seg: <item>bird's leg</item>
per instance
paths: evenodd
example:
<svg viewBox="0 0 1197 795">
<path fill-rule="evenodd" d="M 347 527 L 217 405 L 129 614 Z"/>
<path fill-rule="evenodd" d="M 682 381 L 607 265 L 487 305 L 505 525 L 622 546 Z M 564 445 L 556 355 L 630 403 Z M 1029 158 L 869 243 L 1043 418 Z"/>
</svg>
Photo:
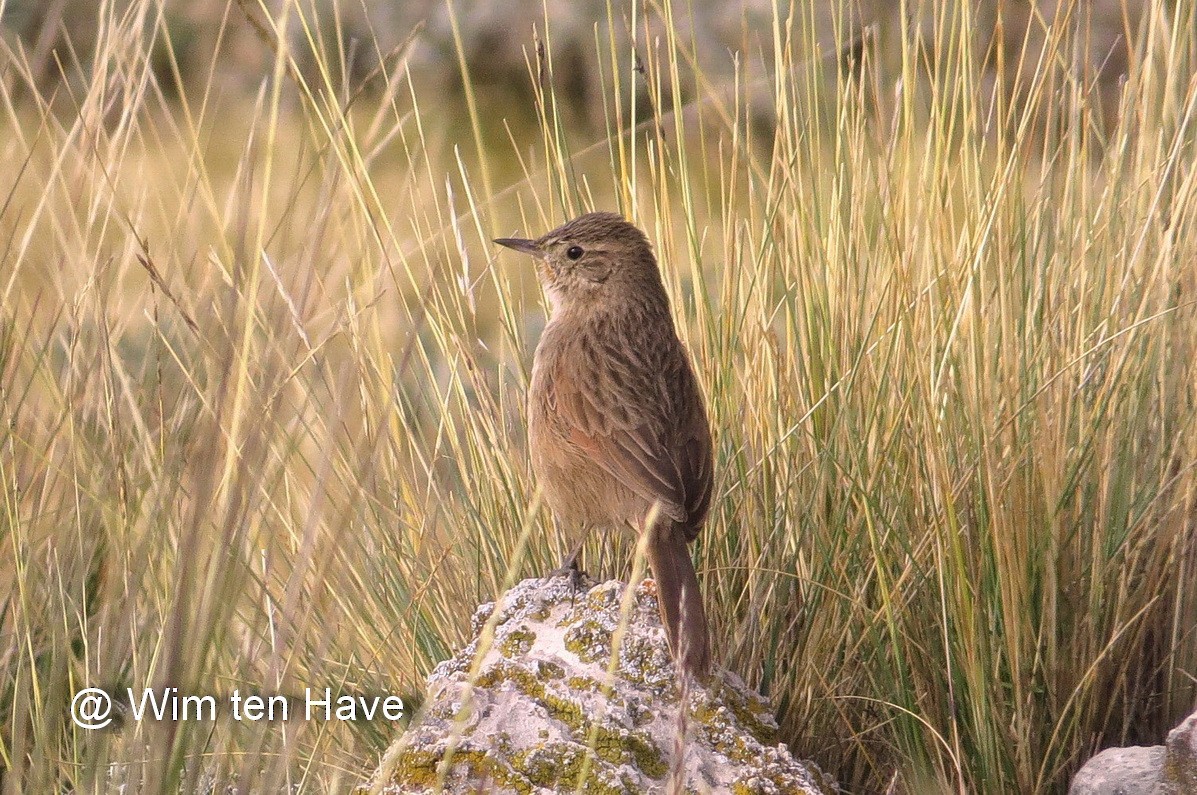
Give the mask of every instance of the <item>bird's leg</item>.
<svg viewBox="0 0 1197 795">
<path fill-rule="evenodd" d="M 561 576 L 565 576 L 569 578 L 571 586 L 575 592 L 581 589 L 583 582 L 583 573 L 580 568 L 579 561 L 586 534 L 582 533 L 580 539 L 575 545 L 559 567 L 550 572 L 547 576 L 551 578 Z M 553 521 L 558 537 L 563 537 L 559 521 L 554 516 Z"/>
<path fill-rule="evenodd" d="M 579 560 L 584 541 L 580 541 L 573 547 L 571 551 L 562 561 L 559 567 L 549 573 L 548 577 L 565 576 L 578 576 L 582 573 L 579 564 Z"/>
</svg>

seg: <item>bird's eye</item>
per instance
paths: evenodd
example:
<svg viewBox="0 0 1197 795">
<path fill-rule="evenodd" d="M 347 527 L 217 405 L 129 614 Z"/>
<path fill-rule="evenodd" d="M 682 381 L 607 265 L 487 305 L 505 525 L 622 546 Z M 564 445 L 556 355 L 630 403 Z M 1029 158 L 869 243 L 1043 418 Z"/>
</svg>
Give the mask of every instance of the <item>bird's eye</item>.
<svg viewBox="0 0 1197 795">
<path fill-rule="evenodd" d="M 569 248 L 566 253 L 567 257 L 571 260 L 577 260 L 581 258 L 584 252 L 581 247 L 576 245 Z"/>
</svg>

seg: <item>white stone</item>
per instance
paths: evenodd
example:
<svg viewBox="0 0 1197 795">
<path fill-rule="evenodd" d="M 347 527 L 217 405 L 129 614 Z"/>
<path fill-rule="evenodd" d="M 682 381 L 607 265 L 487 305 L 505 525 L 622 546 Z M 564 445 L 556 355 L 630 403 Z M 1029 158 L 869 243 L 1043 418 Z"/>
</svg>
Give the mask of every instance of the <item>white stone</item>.
<svg viewBox="0 0 1197 795">
<path fill-rule="evenodd" d="M 582 768 L 589 769 L 585 792 L 638 793 L 691 792 L 836 793 L 835 783 L 809 763 L 798 762 L 773 736 L 777 727 L 767 703 L 732 673 L 718 670 L 706 688 L 691 682 L 684 704 L 658 615 L 651 583 L 635 589 L 626 616 L 620 614 L 626 586 L 612 581 L 575 592 L 567 578 L 525 580 L 503 596 L 500 605 L 484 604 L 474 616 L 475 639 L 456 656 L 438 665 L 427 681 L 428 699 L 422 712 L 386 754 L 372 785 L 372 791 L 390 793 L 552 793 L 575 790 Z M 625 626 L 614 675 L 608 673 L 613 638 L 621 624 Z M 494 625 L 493 644 L 482 648 L 487 622 Z"/>
</svg>

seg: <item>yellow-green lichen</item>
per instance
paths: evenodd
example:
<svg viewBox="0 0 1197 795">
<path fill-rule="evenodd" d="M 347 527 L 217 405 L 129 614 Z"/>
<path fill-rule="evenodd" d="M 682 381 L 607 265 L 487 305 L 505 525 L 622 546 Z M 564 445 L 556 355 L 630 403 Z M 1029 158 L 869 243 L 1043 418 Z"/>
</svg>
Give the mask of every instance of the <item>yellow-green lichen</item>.
<svg viewBox="0 0 1197 795">
<path fill-rule="evenodd" d="M 578 693 L 589 693 L 600 695 L 614 712 L 626 714 L 631 720 L 633 725 L 638 728 L 645 725 L 653 720 L 654 714 L 637 697 L 630 700 L 623 697 L 618 689 L 606 686 L 595 678 L 577 675 L 573 675 L 566 680 L 566 685 L 570 691 Z"/>
<path fill-rule="evenodd" d="M 444 754 L 434 751 L 410 749 L 404 751 L 400 756 L 392 779 L 394 784 L 403 787 L 429 789 L 454 778 L 463 777 L 467 780 L 485 780 L 501 787 L 507 787 L 522 795 L 533 793 L 534 787 L 528 780 L 497 760 L 494 756 L 480 750 L 458 748 L 454 751 L 449 761 L 449 769 L 442 774 L 441 767 Z"/>
<path fill-rule="evenodd" d="M 546 601 L 539 604 L 528 612 L 529 618 L 534 621 L 542 622 L 549 618 L 551 614 L 553 605 Z"/>
<path fill-rule="evenodd" d="M 678 694 L 673 673 L 667 669 L 668 663 L 657 657 L 655 653 L 657 647 L 650 641 L 633 635 L 626 635 L 623 640 L 620 652 L 620 663 L 615 672 L 624 680 L 648 690 L 662 703 L 669 705 L 677 702 Z M 612 647 L 612 632 L 594 620 L 586 620 L 571 626 L 564 635 L 564 646 L 584 663 L 609 664 Z"/>
<path fill-rule="evenodd" d="M 500 757 L 510 757 L 513 747 L 510 734 L 504 731 L 500 731 L 492 735 L 492 742 Z"/>
<path fill-rule="evenodd" d="M 596 693 L 600 691 L 600 684 L 592 678 L 574 675 L 569 678 L 566 683 L 569 688 L 574 691 L 583 691 Z"/>
<path fill-rule="evenodd" d="M 732 713 L 721 711 L 716 703 L 705 702 L 694 705 L 691 714 L 705 743 L 711 748 L 731 760 L 742 763 L 753 761 L 758 755 L 755 747 L 750 748 L 744 734 L 736 727 L 731 724 L 729 718 Z"/>
<path fill-rule="evenodd" d="M 556 788 L 560 785 L 576 780 L 578 766 L 575 761 L 577 756 L 574 747 L 557 743 L 547 743 L 540 747 L 517 752 L 512 759 L 513 766 L 531 781 L 535 786 L 546 788 Z"/>
<path fill-rule="evenodd" d="M 753 736 L 757 741 L 765 745 L 771 745 L 775 743 L 776 732 L 767 706 L 761 701 L 750 696 L 746 698 L 726 684 L 721 683 L 712 689 L 712 697 L 723 702 L 724 706 L 733 714 L 743 729 Z"/>
<path fill-rule="evenodd" d="M 760 792 L 761 788 L 759 783 L 759 779 L 755 777 L 746 781 L 738 781 L 733 784 L 731 790 L 732 795 L 756 795 Z"/>
<path fill-rule="evenodd" d="M 624 637 L 620 650 L 620 664 L 617 671 L 623 679 L 651 692 L 655 699 L 666 705 L 671 705 L 676 702 L 679 695 L 674 672 L 668 668 L 669 664 L 656 655 L 657 646 L 646 638 L 630 635 Z"/>
<path fill-rule="evenodd" d="M 596 611 L 600 611 L 604 608 L 610 606 L 616 606 L 622 601 L 622 594 L 611 588 L 603 588 L 599 589 L 593 589 L 587 593 L 585 604 Z"/>
<path fill-rule="evenodd" d="M 598 726 L 596 730 L 595 753 L 602 759 L 613 764 L 624 764 L 629 763 L 653 779 L 661 779 L 668 771 L 668 766 L 661 751 L 642 733 L 620 731 Z"/>
<path fill-rule="evenodd" d="M 526 629 L 515 629 L 508 633 L 498 645 L 499 650 L 502 655 L 509 658 L 521 656 L 527 653 L 531 648 L 536 639 L 536 634 Z"/>
<path fill-rule="evenodd" d="M 543 676 L 553 679 L 560 679 L 564 677 L 565 671 L 561 665 L 550 661 L 545 660 L 539 662 L 540 672 Z"/>
<path fill-rule="evenodd" d="M 565 648 L 574 654 L 584 663 L 597 663 L 609 659 L 611 648 L 611 632 L 594 620 L 587 620 L 573 625 L 564 635 L 564 642 Z"/>
<path fill-rule="evenodd" d="M 573 739 L 584 744 L 592 732 L 596 735 L 595 753 L 602 760 L 615 765 L 630 764 L 653 779 L 664 777 L 668 769 L 662 753 L 645 734 L 610 728 L 595 724 L 585 716 L 578 702 L 549 692 L 542 681 L 534 677 L 530 672 L 510 664 L 497 664 L 478 678 L 477 687 L 492 688 L 502 682 L 512 682 L 527 696 L 543 705 L 551 716 L 566 726 Z"/>
<path fill-rule="evenodd" d="M 393 776 L 393 784 L 406 785 L 422 787 L 431 787 L 437 780 L 437 767 L 441 759 L 440 755 L 429 751 L 409 749 L 402 752 L 397 762 Z"/>
<path fill-rule="evenodd" d="M 792 771 L 784 770 L 769 770 L 758 770 L 732 783 L 731 790 L 732 795 L 756 795 L 765 788 L 761 785 L 767 782 L 773 791 L 788 792 L 794 791 L 795 779 Z M 836 789 L 826 790 L 822 784 L 816 783 L 817 791 L 822 792 L 836 792 Z"/>
<path fill-rule="evenodd" d="M 574 791 L 578 789 L 578 778 L 585 768 L 586 752 L 576 745 L 563 743 L 553 743 L 519 753 L 513 759 L 513 767 L 538 787 L 560 791 Z M 615 771 L 605 770 L 591 764 L 587 778 L 581 785 L 581 792 L 597 795 L 619 795 L 637 790 L 633 782 L 626 774 L 619 776 L 619 787 L 601 777 L 604 772 L 614 775 Z"/>
<path fill-rule="evenodd" d="M 510 682 L 530 698 L 543 704 L 550 715 L 574 731 L 584 722 L 580 705 L 570 700 L 556 696 L 547 692 L 543 682 L 526 670 L 510 664 L 497 664 L 479 676 L 476 686 L 481 688 L 490 689 L 503 682 Z"/>
<path fill-rule="evenodd" d="M 653 721 L 654 717 L 653 711 L 642 704 L 633 702 L 626 705 L 625 710 L 632 722 L 633 726 L 640 728 L 649 724 Z"/>
</svg>

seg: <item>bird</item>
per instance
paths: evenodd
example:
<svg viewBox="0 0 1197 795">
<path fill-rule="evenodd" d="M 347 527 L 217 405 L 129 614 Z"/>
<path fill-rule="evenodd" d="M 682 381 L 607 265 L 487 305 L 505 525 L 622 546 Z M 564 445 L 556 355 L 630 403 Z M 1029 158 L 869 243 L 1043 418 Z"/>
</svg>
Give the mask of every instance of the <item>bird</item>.
<svg viewBox="0 0 1197 795">
<path fill-rule="evenodd" d="M 547 323 L 536 348 L 527 398 L 528 434 L 532 469 L 557 527 L 577 544 L 562 568 L 573 567 L 589 530 L 628 527 L 646 535 L 646 557 L 656 584 L 660 615 L 672 656 L 682 671 L 706 681 L 711 665 L 709 630 L 697 574 L 686 546 L 700 535 L 710 508 L 713 479 L 713 444 L 704 398 L 689 355 L 676 330 L 670 304 L 653 250 L 644 232 L 617 213 L 593 212 L 581 215 L 536 239 L 502 238 L 493 242 L 535 258 L 537 275 L 551 306 Z"/>
</svg>

